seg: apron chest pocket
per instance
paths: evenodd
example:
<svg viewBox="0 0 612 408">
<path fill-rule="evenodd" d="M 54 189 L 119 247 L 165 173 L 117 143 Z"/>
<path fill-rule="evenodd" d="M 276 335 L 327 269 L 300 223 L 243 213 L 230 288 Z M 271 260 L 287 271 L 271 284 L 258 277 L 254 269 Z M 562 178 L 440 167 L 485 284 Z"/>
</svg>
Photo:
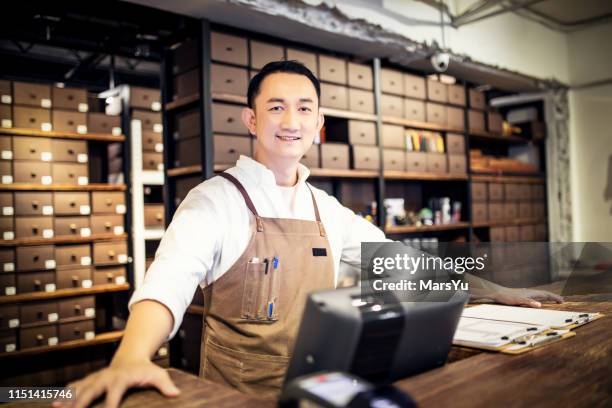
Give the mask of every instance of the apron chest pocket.
<svg viewBox="0 0 612 408">
<path fill-rule="evenodd" d="M 242 296 L 241 318 L 248 320 L 259 322 L 274 322 L 278 320 L 278 314 L 280 281 L 279 270 L 274 268 L 271 262 L 248 262 L 245 269 L 243 298 Z"/>
</svg>

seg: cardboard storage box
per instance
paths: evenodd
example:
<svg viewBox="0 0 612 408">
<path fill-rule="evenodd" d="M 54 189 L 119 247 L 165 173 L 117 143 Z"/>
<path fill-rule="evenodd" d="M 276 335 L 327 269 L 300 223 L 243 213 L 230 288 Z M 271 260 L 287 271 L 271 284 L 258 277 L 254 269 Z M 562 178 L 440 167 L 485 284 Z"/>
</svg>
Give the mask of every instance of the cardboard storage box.
<svg viewBox="0 0 612 408">
<path fill-rule="evenodd" d="M 426 87 L 426 82 L 425 78 L 419 76 L 408 74 L 403 74 L 403 80 L 404 96 L 411 98 L 420 99 L 425 99 L 427 90 Z"/>
<path fill-rule="evenodd" d="M 37 216 L 33 217 L 15 217 L 15 238 L 53 238 L 54 234 L 53 217 L 49 216 Z"/>
<path fill-rule="evenodd" d="M 374 96 L 373 92 L 369 91 L 362 90 L 350 88 L 348 90 L 348 94 L 349 110 L 353 112 L 359 112 L 363 113 L 374 114 L 375 110 L 374 105 Z"/>
<path fill-rule="evenodd" d="M 380 160 L 378 147 L 374 146 L 357 146 L 352 146 L 352 161 L 354 169 L 365 170 L 379 170 L 380 166 Z M 394 160 L 398 160 L 396 155 Z M 402 164 L 403 162 L 403 156 L 402 158 Z"/>
<path fill-rule="evenodd" d="M 324 82 L 328 82 L 340 84 L 347 84 L 347 62 L 343 59 L 338 58 L 325 55 L 319 55 L 319 79 Z"/>
<path fill-rule="evenodd" d="M 13 103 L 16 105 L 24 105 L 48 109 L 52 107 L 51 88 L 49 85 L 20 82 L 13 82 Z"/>
<path fill-rule="evenodd" d="M 213 103 L 212 112 L 212 122 L 213 132 L 218 133 L 229 134 L 248 135 L 248 130 L 242 121 L 241 117 L 243 108 L 242 106 L 219 103 Z"/>
<path fill-rule="evenodd" d="M 126 271 L 124 266 L 115 266 L 111 267 L 97 268 L 93 272 L 93 280 L 94 285 L 115 284 L 124 284 L 126 281 Z"/>
<path fill-rule="evenodd" d="M 53 346 L 59 344 L 57 325 L 54 323 L 48 325 L 25 328 L 21 327 L 19 333 L 20 343 L 20 350 L 22 350 L 37 347 Z"/>
<path fill-rule="evenodd" d="M 419 100 L 415 100 L 407 98 L 403 100 L 404 108 L 403 117 L 408 120 L 420 122 L 426 122 L 426 115 L 425 102 Z"/>
<path fill-rule="evenodd" d="M 349 146 L 345 144 L 333 143 L 325 143 L 320 146 L 321 156 L 321 167 L 331 169 L 349 169 Z"/>
<path fill-rule="evenodd" d="M 57 301 L 44 301 L 42 302 L 27 303 L 20 305 L 19 317 L 21 326 L 28 325 L 35 323 L 41 323 L 46 324 L 56 322 L 59 318 L 58 314 Z"/>
<path fill-rule="evenodd" d="M 90 220 L 91 230 L 92 234 L 109 234 L 120 235 L 125 232 L 124 221 L 124 215 L 105 214 L 103 215 L 91 215 Z"/>
<path fill-rule="evenodd" d="M 394 149 L 383 149 L 383 166 L 384 170 L 399 171 L 406 171 L 406 153 L 404 150 Z M 375 146 L 376 152 L 371 153 L 378 155 L 378 150 Z"/>
<path fill-rule="evenodd" d="M 427 83 L 427 95 L 428 99 L 432 101 L 444 103 L 448 102 L 448 94 L 447 85 L 438 81 L 428 80 Z"/>
<path fill-rule="evenodd" d="M 173 88 L 172 99 L 175 100 L 182 98 L 200 94 L 200 72 L 197 68 L 189 71 L 182 73 L 174 77 L 173 82 Z"/>
<path fill-rule="evenodd" d="M 487 192 L 487 187 L 486 183 L 482 182 L 472 182 L 471 187 L 472 201 L 486 201 L 488 197 Z"/>
<path fill-rule="evenodd" d="M 61 109 L 82 112 L 88 112 L 89 108 L 87 100 L 87 90 L 80 88 L 66 88 L 52 87 L 52 103 L 53 109 Z"/>
<path fill-rule="evenodd" d="M 163 154 L 161 153 L 148 152 L 144 152 L 142 156 L 143 170 L 152 170 L 163 171 L 164 167 L 163 158 Z"/>
<path fill-rule="evenodd" d="M 300 161 L 304 165 L 309 168 L 320 168 L 320 161 L 319 144 L 313 144 L 309 150 L 304 154 Z"/>
<path fill-rule="evenodd" d="M 164 208 L 163 204 L 145 204 L 144 209 L 145 226 L 148 228 L 163 228 L 165 225 Z"/>
<path fill-rule="evenodd" d="M 217 64 L 212 63 L 211 66 L 211 87 L 213 93 L 229 94 L 234 95 L 246 96 L 249 80 L 248 73 L 246 69 Z"/>
<path fill-rule="evenodd" d="M 62 323 L 58 325 L 59 342 L 62 343 L 77 340 L 93 340 L 95 337 L 95 327 L 93 319 L 88 319 L 74 322 Z"/>
<path fill-rule="evenodd" d="M 466 100 L 465 89 L 463 85 L 459 85 L 455 84 L 456 85 L 448 85 L 448 103 L 461 106 L 466 106 Z"/>
<path fill-rule="evenodd" d="M 248 66 L 247 40 L 244 38 L 217 32 L 211 32 L 211 59 L 214 61 L 218 61 L 230 63 L 243 66 Z"/>
<path fill-rule="evenodd" d="M 75 164 L 53 163 L 52 170 L 53 182 L 57 184 L 87 185 L 89 183 L 88 170 L 88 166 L 85 164 Z"/>
<path fill-rule="evenodd" d="M 214 164 L 235 164 L 240 155 L 252 156 L 252 137 L 236 136 L 214 135 Z"/>
<path fill-rule="evenodd" d="M 57 305 L 60 322 L 70 321 L 76 319 L 91 318 L 95 317 L 95 296 L 81 296 L 79 297 L 75 297 L 59 300 Z"/>
<path fill-rule="evenodd" d="M 469 92 L 469 96 L 470 108 L 475 109 L 481 109 L 481 110 L 485 109 L 486 105 L 485 97 L 483 92 L 480 92 L 470 88 Z"/>
<path fill-rule="evenodd" d="M 427 172 L 427 157 L 426 153 L 420 152 L 406 152 L 406 170 L 410 172 Z"/>
<path fill-rule="evenodd" d="M 117 135 L 122 135 L 121 118 L 118 116 L 113 116 L 107 115 L 103 113 L 98 113 L 92 112 L 87 115 L 87 127 L 89 133 L 97 133 Z"/>
<path fill-rule="evenodd" d="M 97 242 L 93 244 L 94 262 L 95 265 L 126 264 L 128 260 L 127 253 L 127 242 Z"/>
<path fill-rule="evenodd" d="M 53 195 L 53 206 L 55 215 L 87 215 L 91 213 L 90 197 L 88 192 L 55 192 Z"/>
<path fill-rule="evenodd" d="M 88 163 L 88 153 L 87 142 L 83 140 L 75 140 L 53 139 L 51 141 L 51 148 L 54 162 L 67 162 Z"/>
<path fill-rule="evenodd" d="M 159 89 L 144 88 L 138 87 L 130 87 L 130 106 L 136 108 L 148 109 L 154 111 L 161 111 L 161 94 Z"/>
<path fill-rule="evenodd" d="M 14 213 L 17 215 L 53 215 L 54 211 L 53 202 L 53 193 L 49 192 L 15 192 L 15 209 Z"/>
<path fill-rule="evenodd" d="M 404 95 L 404 83 L 403 72 L 391 69 L 383 68 L 381 71 L 381 89 L 383 93 L 393 94 L 398 95 Z"/>
<path fill-rule="evenodd" d="M 73 216 L 69 217 L 56 217 L 54 220 L 54 224 L 55 236 L 76 236 L 87 237 L 91 235 L 90 221 L 88 216 Z"/>
<path fill-rule="evenodd" d="M 141 120 L 142 126 L 142 131 L 152 131 L 157 133 L 161 133 L 163 129 L 162 124 L 162 117 L 161 113 L 157 112 L 153 112 L 134 109 L 132 112 L 132 119 L 136 119 Z"/>
<path fill-rule="evenodd" d="M 376 145 L 376 125 L 374 122 L 370 122 L 355 120 L 348 120 L 348 142 L 353 145 Z"/>
<path fill-rule="evenodd" d="M 0 127 L 5 128 L 11 128 L 13 127 L 13 123 L 12 108 L 10 105 L 0 105 Z"/>
<path fill-rule="evenodd" d="M 76 245 L 59 245 L 55 247 L 55 259 L 57 267 L 79 267 L 91 265 L 91 249 L 89 244 L 78 244 Z"/>
<path fill-rule="evenodd" d="M 404 100 L 401 96 L 396 96 L 383 94 L 381 97 L 381 104 L 380 111 L 383 116 L 395 117 L 400 118 L 404 116 Z"/>
<path fill-rule="evenodd" d="M 373 81 L 372 68 L 370 67 L 372 66 L 350 62 L 348 64 L 348 86 L 358 88 L 369 90 L 373 90 Z"/>
<path fill-rule="evenodd" d="M 445 154 L 437 153 L 426 153 L 427 161 L 427 171 L 435 173 L 445 173 L 448 171 L 447 164 L 447 159 Z"/>
<path fill-rule="evenodd" d="M 16 247 L 16 254 L 17 270 L 21 272 L 28 271 L 55 269 L 56 265 L 55 254 L 53 245 L 43 245 L 39 246 L 32 246 Z"/>
<path fill-rule="evenodd" d="M 39 292 L 53 292 L 56 290 L 55 277 L 55 271 L 45 271 L 43 272 L 25 272 L 16 274 L 17 284 L 17 293 L 22 294 L 22 293 Z"/>
<path fill-rule="evenodd" d="M 301 50 L 290 48 L 286 49 L 287 56 L 287 60 L 295 60 L 302 63 L 304 65 L 310 70 L 311 70 L 316 77 L 318 77 L 317 56 L 313 53 Z"/>
<path fill-rule="evenodd" d="M 282 46 L 258 41 L 250 40 L 250 66 L 256 69 L 261 69 L 268 63 L 274 61 L 279 61 L 284 59 L 284 50 Z"/>
<path fill-rule="evenodd" d="M 320 105 L 324 107 L 343 110 L 347 110 L 349 108 L 348 95 L 348 88 L 344 86 L 322 83 L 321 86 L 321 96 Z"/>
<path fill-rule="evenodd" d="M 96 191 L 92 193 L 92 210 L 93 214 L 125 214 L 126 210 L 125 201 L 125 192 L 112 192 Z"/>
<path fill-rule="evenodd" d="M 50 110 L 41 108 L 36 108 L 20 106 L 13 106 L 13 127 L 20 128 L 26 128 L 47 131 L 53 130 Z"/>
</svg>

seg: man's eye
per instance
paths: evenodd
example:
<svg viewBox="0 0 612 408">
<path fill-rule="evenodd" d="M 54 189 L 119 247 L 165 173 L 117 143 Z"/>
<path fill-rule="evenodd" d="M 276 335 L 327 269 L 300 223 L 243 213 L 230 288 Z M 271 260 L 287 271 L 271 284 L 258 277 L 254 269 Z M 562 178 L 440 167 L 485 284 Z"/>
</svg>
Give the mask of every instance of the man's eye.
<svg viewBox="0 0 612 408">
<path fill-rule="evenodd" d="M 307 107 L 302 107 L 301 106 L 300 111 L 309 112 L 313 111 L 312 110 L 311 108 Z"/>
<path fill-rule="evenodd" d="M 284 108 L 281 106 L 274 106 L 270 108 L 269 111 L 280 111 Z"/>
</svg>

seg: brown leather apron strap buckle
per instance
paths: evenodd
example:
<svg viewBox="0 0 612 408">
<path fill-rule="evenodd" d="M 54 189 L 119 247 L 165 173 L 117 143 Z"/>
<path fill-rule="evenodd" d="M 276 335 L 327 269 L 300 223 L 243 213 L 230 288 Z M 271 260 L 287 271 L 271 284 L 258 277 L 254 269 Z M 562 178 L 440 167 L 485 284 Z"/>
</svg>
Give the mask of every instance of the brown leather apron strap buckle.
<svg viewBox="0 0 612 408">
<path fill-rule="evenodd" d="M 263 222 L 262 218 L 257 215 L 255 215 L 257 230 L 258 232 L 262 232 L 264 231 Z"/>
<path fill-rule="evenodd" d="M 218 174 L 219 176 L 224 178 L 234 184 L 244 198 L 246 204 L 249 209 L 258 220 L 259 216 L 252 201 L 249 196 L 244 187 L 235 177 L 228 173 L 223 172 Z M 258 224 L 258 232 L 259 230 L 259 224 L 262 222 L 259 219 Z M 263 231 L 263 224 L 262 229 Z"/>
</svg>

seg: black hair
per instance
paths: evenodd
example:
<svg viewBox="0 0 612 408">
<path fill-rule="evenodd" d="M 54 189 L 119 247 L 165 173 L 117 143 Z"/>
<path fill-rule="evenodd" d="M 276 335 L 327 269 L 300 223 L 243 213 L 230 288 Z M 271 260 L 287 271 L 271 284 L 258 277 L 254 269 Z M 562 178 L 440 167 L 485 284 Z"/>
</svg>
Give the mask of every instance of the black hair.
<svg viewBox="0 0 612 408">
<path fill-rule="evenodd" d="M 320 99 L 320 82 L 310 70 L 300 62 L 293 60 L 282 60 L 267 63 L 250 81 L 247 96 L 248 106 L 252 109 L 254 109 L 255 103 L 255 99 L 259 93 L 262 81 L 270 74 L 281 72 L 288 73 L 293 73 L 306 76 L 312 83 L 316 91 L 318 99 Z"/>
</svg>

